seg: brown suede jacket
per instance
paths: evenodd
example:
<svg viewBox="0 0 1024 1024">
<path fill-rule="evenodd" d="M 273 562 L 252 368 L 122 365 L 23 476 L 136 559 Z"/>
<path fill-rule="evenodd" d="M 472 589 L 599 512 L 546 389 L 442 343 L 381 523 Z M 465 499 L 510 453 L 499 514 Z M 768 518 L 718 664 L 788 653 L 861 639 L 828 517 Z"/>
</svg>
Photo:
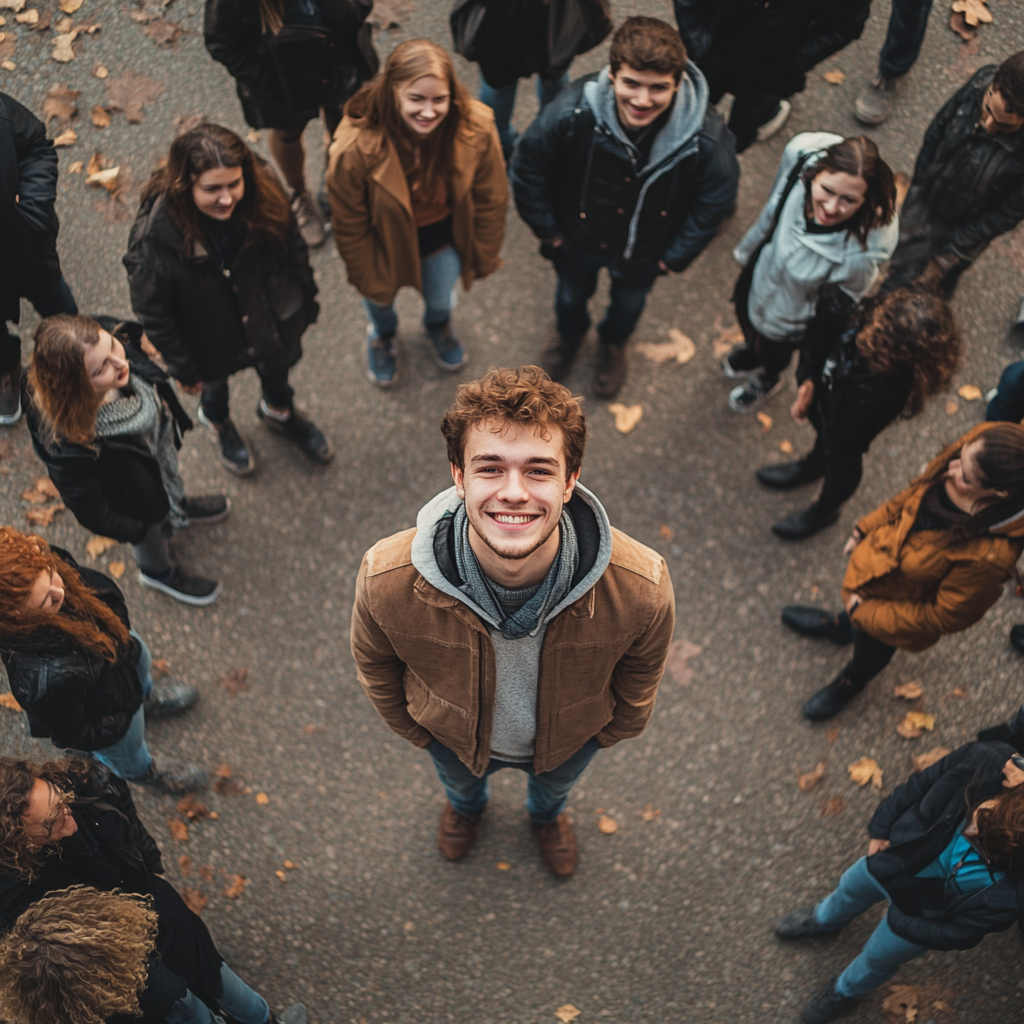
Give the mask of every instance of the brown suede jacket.
<svg viewBox="0 0 1024 1024">
<path fill-rule="evenodd" d="M 420 748 L 436 739 L 455 752 L 476 776 L 483 775 L 489 761 L 496 678 L 495 660 L 488 629 L 468 606 L 429 583 L 411 563 L 415 528 L 381 540 L 365 554 L 358 574 L 350 640 L 360 682 L 390 729 Z M 550 621 L 544 638 L 539 666 L 534 770 L 541 773 L 560 765 L 594 736 L 603 747 L 641 734 L 652 712 L 674 630 L 674 596 L 667 565 L 661 556 L 617 530 L 612 530 L 611 561 L 594 586 Z"/>
</svg>

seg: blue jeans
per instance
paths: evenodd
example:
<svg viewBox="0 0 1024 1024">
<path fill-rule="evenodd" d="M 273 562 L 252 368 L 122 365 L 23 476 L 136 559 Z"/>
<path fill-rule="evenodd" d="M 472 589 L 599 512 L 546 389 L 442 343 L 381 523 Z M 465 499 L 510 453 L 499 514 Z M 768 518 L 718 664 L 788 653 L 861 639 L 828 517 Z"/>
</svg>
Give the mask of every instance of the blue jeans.
<svg viewBox="0 0 1024 1024">
<path fill-rule="evenodd" d="M 879 57 L 879 71 L 883 78 L 895 78 L 906 74 L 918 58 L 925 35 L 933 0 L 893 0 L 886 38 Z"/>
<path fill-rule="evenodd" d="M 557 248 L 542 247 L 542 252 L 549 253 L 558 277 L 555 301 L 556 322 L 559 333 L 566 338 L 582 337 L 592 324 L 586 305 L 596 290 L 599 269 L 609 266 L 610 260 L 573 247 L 568 242 Z M 646 299 L 659 273 L 652 267 L 648 274 L 632 275 L 628 280 L 612 274 L 609 306 L 597 329 L 601 342 L 623 346 L 633 331 L 645 307 Z"/>
<path fill-rule="evenodd" d="M 222 963 L 220 970 L 222 993 L 219 1001 L 220 1007 L 241 1024 L 267 1024 L 269 1017 L 269 1007 L 265 1000 L 241 980 L 226 964 Z M 210 1024 L 221 1020 L 192 992 L 188 991 L 184 997 L 176 1001 L 167 1015 L 167 1024 Z"/>
<path fill-rule="evenodd" d="M 78 308 L 73 295 L 65 279 L 61 277 L 54 285 L 47 289 L 33 292 L 25 295 L 42 319 L 61 313 L 78 314 Z M 0 374 L 6 373 L 20 365 L 20 337 L 8 328 L 5 322 L 0 322 Z"/>
<path fill-rule="evenodd" d="M 461 271 L 460 259 L 453 247 L 447 246 L 421 261 L 421 279 L 425 310 L 423 320 L 424 327 L 429 335 L 448 324 L 455 301 L 455 290 Z M 363 297 L 363 306 L 378 336 L 392 336 L 397 331 L 398 319 L 393 303 L 382 305 Z"/>
<path fill-rule="evenodd" d="M 895 934 L 884 917 L 865 944 L 861 952 L 845 969 L 836 982 L 836 992 L 848 998 L 860 998 L 879 987 L 893 976 L 900 966 L 927 952 L 927 947 L 912 943 Z M 867 857 L 862 857 L 843 874 L 835 891 L 816 906 L 814 916 L 817 923 L 825 928 L 838 930 L 875 904 L 890 900 L 887 891 L 873 876 L 867 866 Z"/>
<path fill-rule="evenodd" d="M 128 730 L 122 738 L 111 746 L 91 752 L 91 756 L 102 763 L 121 778 L 130 780 L 142 778 L 147 774 L 152 764 L 152 757 L 146 744 L 144 707 L 140 706 L 134 715 Z M 140 654 L 136 667 L 142 686 L 144 702 L 151 694 L 154 687 L 151 673 L 152 659 L 148 646 L 133 629 L 131 633 L 140 643 Z"/>
<path fill-rule="evenodd" d="M 478 97 L 480 101 L 492 109 L 503 151 L 507 161 L 515 144 L 517 134 L 511 125 L 511 119 L 515 104 L 518 80 L 497 88 L 490 86 L 481 76 L 481 85 Z M 536 93 L 541 110 L 554 99 L 570 79 L 566 71 L 549 78 L 537 74 L 535 81 Z"/>
<path fill-rule="evenodd" d="M 1020 423 L 1024 416 L 1024 360 L 1008 364 L 999 380 L 997 393 L 987 407 L 986 421 L 1002 421 Z"/>
<path fill-rule="evenodd" d="M 454 752 L 435 739 L 427 748 L 450 803 L 458 813 L 471 818 L 477 817 L 485 808 L 489 798 L 489 776 L 506 767 L 527 772 L 529 776 L 526 805 L 531 820 L 538 825 L 551 823 L 564 811 L 570 791 L 600 747 L 596 738 L 592 738 L 567 760 L 550 771 L 538 774 L 534 772 L 532 762 L 509 762 L 491 758 L 483 777 L 477 777 L 462 763 Z"/>
</svg>

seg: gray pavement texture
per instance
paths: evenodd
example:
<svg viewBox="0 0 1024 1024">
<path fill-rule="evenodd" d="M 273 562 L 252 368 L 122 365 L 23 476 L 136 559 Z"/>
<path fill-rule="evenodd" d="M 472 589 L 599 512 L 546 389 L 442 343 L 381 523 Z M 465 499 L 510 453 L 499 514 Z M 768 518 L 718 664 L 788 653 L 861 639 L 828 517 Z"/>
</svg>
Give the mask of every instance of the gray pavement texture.
<svg viewBox="0 0 1024 1024">
<path fill-rule="evenodd" d="M 586 399 L 593 432 L 582 478 L 604 501 L 614 524 L 665 554 L 676 586 L 679 638 L 701 647 L 684 671 L 668 676 L 646 734 L 599 755 L 571 798 L 582 852 L 578 874 L 563 884 L 546 874 L 525 823 L 522 774 L 498 774 L 479 847 L 459 866 L 441 861 L 434 844 L 442 797 L 427 757 L 387 732 L 358 688 L 347 640 L 353 580 L 362 552 L 378 538 L 413 524 L 419 505 L 450 482 L 437 424 L 457 382 L 432 367 L 418 323 L 418 296 L 401 295 L 402 386 L 381 394 L 364 377 L 364 318 L 330 243 L 314 255 L 322 312 L 294 378 L 300 401 L 336 439 L 339 457 L 316 469 L 256 423 L 254 374 L 233 383 L 235 417 L 258 451 L 262 470 L 250 480 L 228 479 L 200 431 L 187 438 L 181 461 L 190 491 L 225 491 L 235 504 L 230 521 L 176 541 L 184 565 L 222 578 L 225 595 L 210 609 L 192 610 L 138 586 L 127 547 L 117 546 L 94 564 L 127 563 L 122 583 L 137 627 L 177 680 L 197 683 L 203 695 L 197 711 L 149 730 L 154 751 L 231 769 L 252 792 L 203 798 L 219 817 L 194 823 L 184 844 L 170 838 L 173 800 L 140 792 L 140 811 L 166 853 L 171 880 L 209 896 L 204 916 L 232 966 L 279 1007 L 303 999 L 317 1024 L 520 1024 L 554 1021 L 557 1007 L 573 1004 L 580 1023 L 770 1024 L 795 1020 L 809 993 L 853 957 L 879 917 L 869 913 L 832 941 L 782 946 L 771 929 L 783 912 L 822 896 L 867 845 L 865 825 L 879 794 L 849 782 L 846 765 L 869 756 L 883 767 L 886 794 L 909 774 L 912 756 L 937 745 L 956 747 L 1021 704 L 1022 664 L 1006 640 L 1023 607 L 1009 590 L 982 623 L 918 656 L 902 654 L 838 720 L 838 737 L 799 718 L 800 702 L 838 670 L 846 655 L 784 633 L 777 613 L 790 601 L 837 605 L 842 545 L 854 520 L 899 490 L 941 446 L 983 418 L 983 404 L 941 396 L 916 420 L 893 425 L 873 445 L 860 490 L 835 527 L 796 547 L 774 540 L 769 523 L 809 498 L 759 491 L 752 470 L 810 444 L 810 432 L 787 417 L 794 384 L 770 405 L 771 430 L 726 409 L 727 389 L 710 347 L 718 323 L 731 324 L 732 246 L 758 213 L 787 137 L 807 128 L 860 133 L 850 106 L 875 66 L 890 6 L 877 0 L 863 38 L 816 70 L 782 135 L 743 154 L 739 211 L 691 270 L 658 283 L 634 340 L 659 342 L 673 326 L 694 338 L 699 354 L 687 365 L 650 363 L 635 352 L 622 402 L 644 406 L 637 429 L 621 436 L 603 404 Z M 86 0 L 75 20 L 100 24 L 68 65 L 51 62 L 49 36 L 7 20 L 17 70 L 0 74 L 0 86 L 40 113 L 47 88 L 59 82 L 81 90 L 77 145 L 61 150 L 61 241 L 67 274 L 84 311 L 129 313 L 121 259 L 139 186 L 174 137 L 176 118 L 201 114 L 246 132 L 231 81 L 202 48 L 200 0 L 174 0 L 164 15 L 186 29 L 173 48 L 159 47 L 144 35 L 125 2 Z M 473 356 L 465 377 L 534 360 L 552 324 L 553 276 L 526 227 L 510 212 L 504 269 L 461 298 L 455 323 Z M 891 120 L 872 133 L 895 168 L 910 171 L 924 129 L 945 98 L 975 70 L 1024 46 L 1024 12 L 1018 0 L 989 0 L 994 20 L 969 47 L 948 30 L 949 3 L 936 2 L 924 49 Z M 1014 929 L 967 953 L 930 954 L 901 970 L 895 981 L 926 987 L 918 1022 L 1004 1024 L 1021 1018 L 1020 937 Z M 1024 242 L 1018 237 L 994 244 L 961 283 L 955 306 L 966 336 L 965 357 L 955 383 L 989 389 L 1022 346 L 1008 331 L 1024 281 Z M 118 113 L 107 130 L 93 129 L 87 112 L 107 95 L 92 69 L 102 62 L 113 80 L 134 71 L 166 86 L 135 125 Z M 40 475 L 23 423 L 2 433 L 0 519 L 26 527 L 20 493 Z M 68 167 L 96 149 L 135 178 L 122 215 Z M 447 43 L 447 0 L 418 0 L 401 30 L 379 35 L 381 53 L 417 34 Z M 894 683 L 919 680 L 936 731 L 912 742 L 895 733 L 908 704 L 893 698 Z M 41 533 L 85 559 L 86 534 L 66 512 Z M 0 746 L 29 749 L 22 716 L 0 711 Z M 614 0 L 614 13 L 671 16 L 668 0 Z M 237 666 L 249 669 L 249 689 L 233 697 L 216 679 Z M 826 760 L 825 779 L 812 793 L 799 792 L 796 777 Z M 867 999 L 851 1021 L 880 1021 L 882 995 Z M 587 393 L 592 355 L 588 347 L 570 384 Z M 534 113 L 533 91 L 523 87 L 516 120 L 524 128 Z M 239 899 L 221 895 L 235 872 L 249 879 Z M 601 67 L 606 49 L 577 61 L 576 74 Z M 620 823 L 614 836 L 597 830 L 599 808 Z M 838 87 L 819 76 L 833 68 L 846 73 Z M 306 135 L 319 169 L 318 127 Z M 476 69 L 460 62 L 460 71 L 475 87 Z M 176 862 L 191 857 L 189 878 Z"/>
</svg>

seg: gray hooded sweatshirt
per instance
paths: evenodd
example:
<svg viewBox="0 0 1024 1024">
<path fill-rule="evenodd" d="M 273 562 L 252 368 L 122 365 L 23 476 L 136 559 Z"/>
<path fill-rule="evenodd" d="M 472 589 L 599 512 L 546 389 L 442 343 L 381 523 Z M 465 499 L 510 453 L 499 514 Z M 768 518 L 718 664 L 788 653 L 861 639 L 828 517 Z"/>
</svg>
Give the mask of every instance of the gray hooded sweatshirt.
<svg viewBox="0 0 1024 1024">
<path fill-rule="evenodd" d="M 596 549 L 596 557 L 589 566 L 581 562 L 574 584 L 563 600 L 552 608 L 532 635 L 514 640 L 504 638 L 497 622 L 452 582 L 441 569 L 435 551 L 435 538 L 439 531 L 447 531 L 454 513 L 462 503 L 453 487 L 441 492 L 423 506 L 417 517 L 417 531 L 412 544 L 412 563 L 425 580 L 442 592 L 458 600 L 472 610 L 488 629 L 495 656 L 496 686 L 491 755 L 503 761 L 523 762 L 532 760 L 536 733 L 536 702 L 540 655 L 548 623 L 592 588 L 601 577 L 610 562 L 612 546 L 611 526 L 603 506 L 588 489 L 577 483 L 569 508 L 578 535 L 587 533 L 588 547 Z"/>
</svg>

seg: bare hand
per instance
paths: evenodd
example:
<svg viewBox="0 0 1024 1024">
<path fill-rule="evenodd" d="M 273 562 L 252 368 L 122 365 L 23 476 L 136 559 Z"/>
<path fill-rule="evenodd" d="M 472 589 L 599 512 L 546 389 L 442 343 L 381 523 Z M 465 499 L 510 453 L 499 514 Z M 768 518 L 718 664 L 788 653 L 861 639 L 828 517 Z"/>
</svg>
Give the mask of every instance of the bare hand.
<svg viewBox="0 0 1024 1024">
<path fill-rule="evenodd" d="M 202 383 L 187 385 L 179 381 L 178 380 L 178 385 L 182 392 L 189 395 L 196 396 L 201 395 L 203 387 Z"/>
<path fill-rule="evenodd" d="M 791 408 L 791 415 L 794 421 L 801 424 L 807 422 L 807 417 L 814 395 L 814 383 L 810 380 L 806 380 L 798 387 L 797 397 Z"/>
<path fill-rule="evenodd" d="M 844 546 L 843 551 L 844 556 L 849 557 L 853 552 L 856 547 L 863 539 L 863 534 L 855 527 L 850 537 Z"/>
<path fill-rule="evenodd" d="M 871 839 L 869 843 L 868 856 L 871 856 L 878 852 L 888 849 L 890 846 L 890 841 L 885 839 Z"/>
<path fill-rule="evenodd" d="M 663 261 L 659 260 L 658 265 L 659 269 L 664 273 L 669 273 L 670 269 Z"/>
<path fill-rule="evenodd" d="M 557 248 L 561 247 L 564 243 L 564 238 L 561 236 L 556 236 L 555 238 L 548 240 L 553 248 Z"/>
</svg>

